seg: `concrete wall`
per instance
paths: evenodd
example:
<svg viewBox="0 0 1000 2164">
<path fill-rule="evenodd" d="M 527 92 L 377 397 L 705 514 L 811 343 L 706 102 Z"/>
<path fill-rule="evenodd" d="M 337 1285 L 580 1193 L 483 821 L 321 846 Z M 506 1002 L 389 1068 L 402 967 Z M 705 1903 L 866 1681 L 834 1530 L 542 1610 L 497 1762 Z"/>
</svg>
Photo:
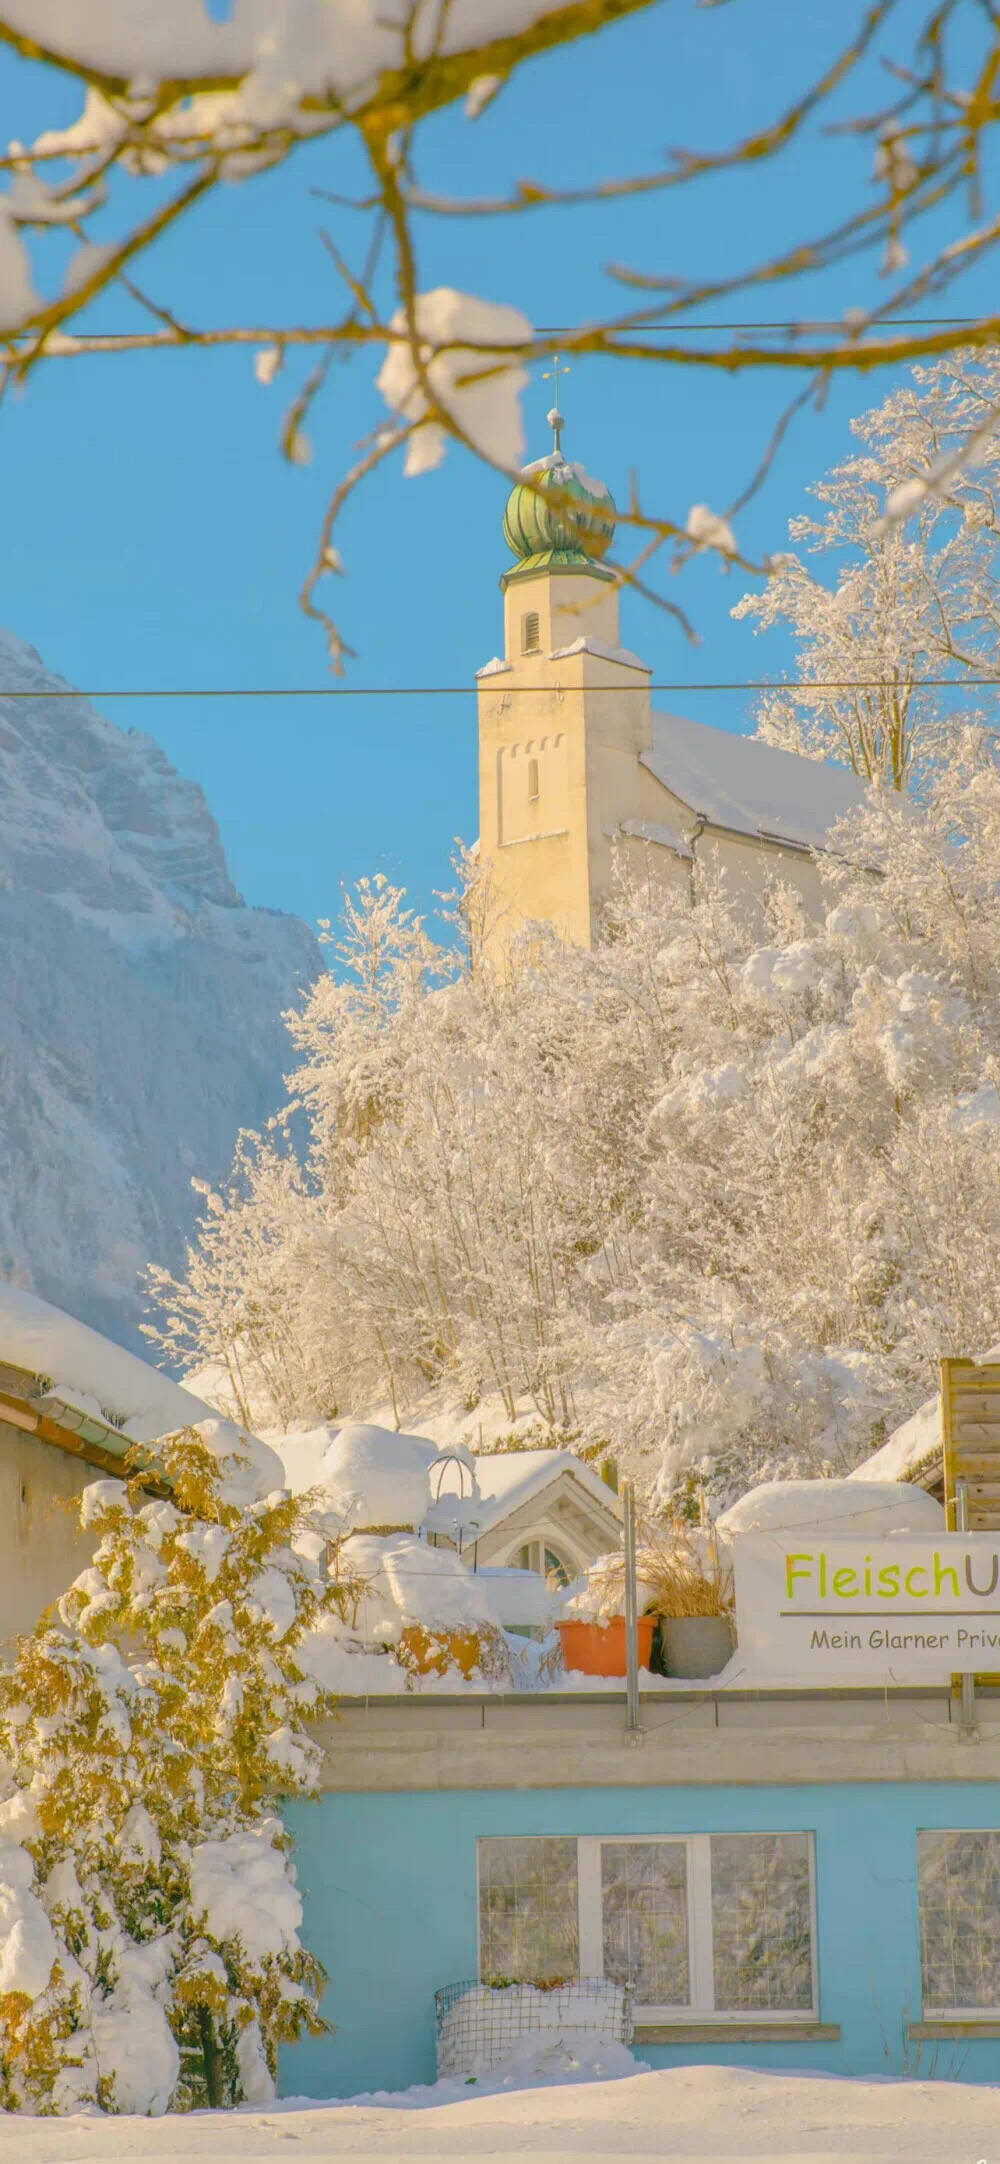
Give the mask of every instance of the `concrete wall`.
<svg viewBox="0 0 1000 2164">
<path fill-rule="evenodd" d="M 600 1835 L 808 1830 L 815 1836 L 820 2024 L 839 2029 L 839 2036 L 749 2043 L 735 2024 L 731 2041 L 638 2044 L 639 2055 L 653 2065 L 716 2063 L 857 2075 L 903 2074 L 996 2081 L 1000 2043 L 988 2035 L 924 2041 L 908 2033 L 922 2014 L 916 1878 L 918 1828 L 1000 1827 L 1000 1805 L 994 1785 L 951 1782 L 619 1787 L 329 1795 L 291 1810 L 308 1943 L 331 1974 L 324 2008 L 337 2033 L 290 2050 L 283 2065 L 284 2092 L 343 2096 L 434 2079 L 434 1989 L 475 1977 L 477 1965 L 476 1841 L 483 1836 L 575 1833 Z"/>
<path fill-rule="evenodd" d="M 101 1476 L 93 1467 L 56 1447 L 0 1419 L 0 1648 L 18 1634 L 31 1630 L 39 1615 L 90 1562 L 94 1542 L 80 1533 L 74 1505 L 84 1487 Z"/>
</svg>

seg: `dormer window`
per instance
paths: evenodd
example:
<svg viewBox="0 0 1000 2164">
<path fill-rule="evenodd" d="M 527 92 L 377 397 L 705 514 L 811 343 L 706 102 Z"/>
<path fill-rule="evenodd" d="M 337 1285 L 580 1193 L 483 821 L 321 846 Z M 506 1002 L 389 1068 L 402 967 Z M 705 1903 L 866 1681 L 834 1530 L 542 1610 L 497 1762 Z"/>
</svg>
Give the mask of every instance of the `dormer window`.
<svg viewBox="0 0 1000 2164">
<path fill-rule="evenodd" d="M 540 622 L 539 613 L 533 611 L 523 615 L 521 621 L 522 643 L 522 652 L 526 654 L 539 651 L 540 643 Z"/>
<path fill-rule="evenodd" d="M 529 802 L 537 802 L 539 795 L 539 763 L 537 757 L 532 757 L 528 759 L 527 772 L 527 792 Z"/>
</svg>

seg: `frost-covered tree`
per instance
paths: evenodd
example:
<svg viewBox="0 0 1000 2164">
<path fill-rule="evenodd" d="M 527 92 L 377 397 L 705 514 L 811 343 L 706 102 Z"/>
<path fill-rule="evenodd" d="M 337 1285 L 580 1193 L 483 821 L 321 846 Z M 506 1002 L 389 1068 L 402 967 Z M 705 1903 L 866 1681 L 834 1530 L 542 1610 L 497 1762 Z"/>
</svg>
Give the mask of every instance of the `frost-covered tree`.
<svg viewBox="0 0 1000 2164">
<path fill-rule="evenodd" d="M 828 562 L 826 580 L 795 551 L 775 557 L 763 591 L 744 596 L 732 614 L 756 618 L 759 630 L 789 626 L 797 646 L 798 681 L 764 696 L 758 710 L 758 735 L 781 748 L 850 765 L 861 777 L 898 789 L 918 786 L 946 740 L 953 703 L 947 689 L 972 677 L 997 677 L 1000 634 L 1000 364 L 994 355 L 965 354 L 930 368 L 916 368 L 906 386 L 851 424 L 861 447 L 812 489 L 822 512 L 790 521 L 789 538 Z"/>
<path fill-rule="evenodd" d="M 256 1298 L 254 1254 L 282 1243 L 281 1293 L 260 1298 L 261 1328 L 284 1363 L 283 1390 L 302 1418 L 333 1402 L 356 1416 L 391 1403 L 401 1425 L 446 1404 L 474 1440 L 479 1417 L 533 1424 L 538 1437 L 572 1434 L 597 1455 L 611 1448 L 644 1484 L 676 1499 L 704 1470 L 720 1496 L 760 1472 L 851 1465 L 931 1387 L 940 1351 L 977 1349 L 1000 1337 L 1000 1286 L 991 1262 L 1000 1236 L 1000 775 L 991 735 L 960 730 L 917 798 L 878 790 L 820 862 L 826 910 L 817 924 L 778 886 L 755 923 L 705 864 L 692 896 L 657 902 L 647 886 L 622 883 L 595 951 L 584 954 L 538 926 L 496 975 L 446 948 L 427 956 L 403 997 L 385 917 L 404 913 L 403 897 L 370 890 L 354 900 L 352 934 L 368 952 L 367 916 L 378 907 L 385 1000 L 360 982 L 318 987 L 295 1021 L 301 1095 L 314 1134 L 307 1205 L 263 1180 L 239 1205 L 264 1221 L 246 1247 L 246 1298 Z M 227 1235 L 224 1212 L 206 1219 L 190 1268 Z M 186 1352 L 195 1360 L 206 1350 L 192 1306 Z"/>
<path fill-rule="evenodd" d="M 83 1492 L 82 1521 L 98 1539 L 94 1560 L 20 1648 L 15 1666 L 0 1680 L 0 1731 L 7 1795 L 0 1807 L 0 1916 L 6 1924 L 0 1966 L 0 2063 L 5 2107 L 58 2112 L 93 2104 L 109 2110 L 148 2112 L 269 2100 L 279 2045 L 323 2026 L 317 2004 L 323 1973 L 299 1941 L 301 1907 L 277 1800 L 313 1786 L 319 1758 L 305 1726 L 323 1702 L 301 1659 L 302 1640 L 330 1598 L 317 1567 L 290 1545 L 302 1523 L 302 1505 L 284 1493 L 247 1502 L 236 1458 L 221 1459 L 210 1432 L 190 1430 L 159 1446 L 163 1492 L 151 1496 L 142 1480 L 98 1482 Z"/>
</svg>

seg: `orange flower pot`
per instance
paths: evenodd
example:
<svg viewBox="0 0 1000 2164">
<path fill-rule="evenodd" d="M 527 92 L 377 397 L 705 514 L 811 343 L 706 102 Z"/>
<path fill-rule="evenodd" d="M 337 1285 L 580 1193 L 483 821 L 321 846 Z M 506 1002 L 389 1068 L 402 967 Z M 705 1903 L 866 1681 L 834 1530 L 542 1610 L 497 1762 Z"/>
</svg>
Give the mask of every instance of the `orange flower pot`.
<svg viewBox="0 0 1000 2164">
<path fill-rule="evenodd" d="M 413 1624 L 403 1628 L 398 1649 L 398 1658 L 401 1665 L 418 1675 L 445 1674 L 454 1665 L 467 1680 L 481 1663 L 481 1640 L 478 1630 L 431 1632 L 422 1626 Z"/>
<path fill-rule="evenodd" d="M 617 1615 L 604 1624 L 572 1620 L 560 1621 L 558 1625 L 565 1669 L 590 1675 L 608 1677 L 625 1677 L 627 1671 L 625 1618 Z M 640 1668 L 650 1668 L 655 1619 L 651 1614 L 638 1617 L 638 1660 Z"/>
</svg>

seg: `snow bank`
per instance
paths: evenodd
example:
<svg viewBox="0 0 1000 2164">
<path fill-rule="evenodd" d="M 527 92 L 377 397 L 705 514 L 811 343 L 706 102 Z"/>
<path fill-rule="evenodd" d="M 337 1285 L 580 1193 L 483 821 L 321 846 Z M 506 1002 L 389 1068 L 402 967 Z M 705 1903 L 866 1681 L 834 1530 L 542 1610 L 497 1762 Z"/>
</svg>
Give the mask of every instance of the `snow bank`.
<svg viewBox="0 0 1000 2164">
<path fill-rule="evenodd" d="M 839 1531 L 846 1536 L 877 1537 L 944 1530 L 945 1516 L 942 1506 L 924 1490 L 906 1482 L 859 1480 L 853 1475 L 843 1479 L 797 1479 L 767 1482 L 738 1499 L 716 1522 L 716 1532 L 726 1541 L 744 1533 L 824 1530 L 829 1536 Z"/>
<path fill-rule="evenodd" d="M 458 2164 L 519 2164 L 528 2155 L 563 2164 L 570 2158 L 666 2159 L 673 2164 L 758 2164 L 970 2164 L 997 2157 L 998 2088 L 947 2081 L 879 2081 L 689 2065 L 616 2079 L 586 2080 L 566 2069 L 540 2087 L 517 2087 L 499 2072 L 473 2087 L 452 2080 L 423 2088 L 361 2096 L 323 2105 L 299 2098 L 257 2112 L 187 2114 L 145 2121 L 81 2117 L 30 2121 L 19 2114 L 0 2128 L 0 2155 L 16 2164 L 130 2164 L 138 2157 L 160 2164 L 283 2164 L 293 2152 L 298 2164 L 329 2164 L 330 2156 L 349 2155 L 360 2164 L 404 2164 L 429 2157 Z"/>
</svg>

